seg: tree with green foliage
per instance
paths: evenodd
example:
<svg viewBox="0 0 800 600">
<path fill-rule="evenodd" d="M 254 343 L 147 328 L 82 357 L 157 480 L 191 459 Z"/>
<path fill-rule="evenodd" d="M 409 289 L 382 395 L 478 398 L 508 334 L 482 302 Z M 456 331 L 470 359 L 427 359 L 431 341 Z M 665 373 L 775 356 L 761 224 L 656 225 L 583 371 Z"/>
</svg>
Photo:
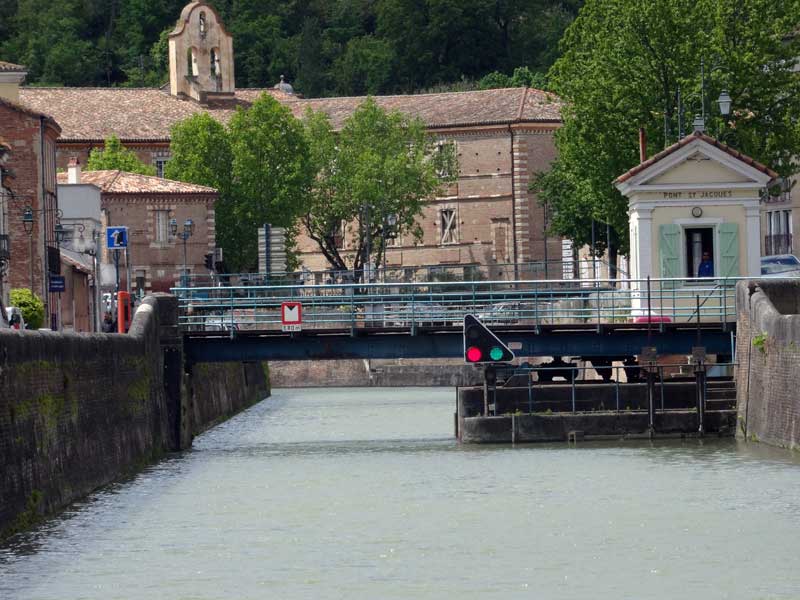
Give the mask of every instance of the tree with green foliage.
<svg viewBox="0 0 800 600">
<path fill-rule="evenodd" d="M 544 90 L 548 90 L 546 74 L 539 72 L 535 72 L 526 67 L 517 67 L 513 72 L 511 76 L 506 75 L 498 71 L 494 71 L 486 75 L 479 80 L 477 86 L 480 90 L 491 89 L 521 87 L 527 87 Z"/>
<path fill-rule="evenodd" d="M 92 150 L 89 156 L 86 167 L 86 171 L 109 170 L 118 170 L 146 175 L 156 175 L 156 168 L 152 165 L 148 165 L 142 162 L 133 151 L 123 146 L 121 142 L 117 136 L 113 135 L 105 140 L 103 149 L 96 148 Z"/>
<path fill-rule="evenodd" d="M 313 175 L 308 143 L 302 125 L 287 108 L 268 94 L 264 94 L 246 110 L 239 109 L 229 123 L 229 132 L 233 161 L 231 170 L 233 195 L 235 200 L 231 226 L 235 232 L 237 246 L 229 245 L 233 263 L 243 268 L 255 268 L 257 264 L 257 228 L 266 224 L 287 228 L 290 239 L 298 217 L 306 212 Z"/>
<path fill-rule="evenodd" d="M 291 229 L 300 215 L 306 212 L 312 175 L 308 146 L 302 125 L 289 110 L 265 93 L 247 109 L 239 109 L 232 118 L 227 128 L 206 114 L 197 114 L 175 125 L 172 129 L 171 158 L 166 167 L 165 175 L 172 179 L 211 186 L 219 191 L 220 197 L 215 209 L 216 219 L 217 243 L 223 250 L 226 267 L 233 272 L 244 272 L 257 268 L 257 230 L 266 223 Z"/>
<path fill-rule="evenodd" d="M 626 254 L 628 247 L 627 202 L 612 185 L 614 179 L 639 163 L 638 130 L 644 127 L 652 150 L 658 150 L 678 140 L 678 94 L 683 98 L 683 123 L 691 122 L 693 112 L 700 112 L 700 63 L 705 57 L 707 131 L 786 176 L 798 170 L 793 157 L 800 155 L 800 131 L 796 120 L 800 110 L 800 79 L 791 71 L 800 52 L 800 37 L 788 35 L 796 31 L 800 0 L 674 0 L 642 3 L 637 0 L 588 0 L 561 42 L 563 54 L 548 74 L 551 87 L 566 103 L 562 112 L 564 124 L 555 137 L 559 155 L 550 172 L 540 174 L 531 185 L 550 209 L 552 233 L 571 238 L 579 245 L 591 243 L 592 221 L 600 225 L 594 251 L 601 253 L 606 247 L 605 224 L 611 225 L 611 244 Z M 710 108 L 724 88 L 733 98 L 732 116 L 724 119 Z"/>
<path fill-rule="evenodd" d="M 34 330 L 41 328 L 44 322 L 44 304 L 41 298 L 40 298 L 30 290 L 26 288 L 19 288 L 10 290 L 10 305 L 19 308 L 27 328 Z"/>
<path fill-rule="evenodd" d="M 234 38 L 236 75 L 238 87 L 262 87 L 275 85 L 282 73 L 307 97 L 395 92 L 413 92 L 463 81 L 475 81 L 491 71 L 507 73 L 524 64 L 536 71 L 545 71 L 557 57 L 557 40 L 575 15 L 583 0 L 228 0 L 210 0 Z M 0 59 L 27 65 L 29 85 L 159 86 L 168 76 L 166 33 L 172 30 L 187 0 L 0 0 Z"/>
<path fill-rule="evenodd" d="M 385 112 L 370 97 L 348 118 L 340 132 L 334 132 L 327 114 L 309 111 L 305 119 L 306 134 L 311 150 L 311 161 L 316 175 L 311 193 L 311 202 L 302 220 L 305 229 L 334 270 L 355 270 L 359 277 L 365 266 L 382 263 L 387 237 L 409 233 L 418 238 L 422 233 L 418 221 L 424 202 L 457 176 L 457 160 L 452 145 L 439 143 L 428 134 L 422 122 L 397 112 Z M 342 227 L 347 229 L 350 244 L 346 250 L 341 246 Z"/>
</svg>

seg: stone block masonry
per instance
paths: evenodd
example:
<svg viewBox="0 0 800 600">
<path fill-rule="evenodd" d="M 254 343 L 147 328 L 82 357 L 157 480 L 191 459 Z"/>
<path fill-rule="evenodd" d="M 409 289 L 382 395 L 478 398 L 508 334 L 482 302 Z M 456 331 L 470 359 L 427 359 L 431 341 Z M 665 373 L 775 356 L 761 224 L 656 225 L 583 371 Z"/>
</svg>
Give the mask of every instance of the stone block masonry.
<svg viewBox="0 0 800 600">
<path fill-rule="evenodd" d="M 0 331 L 0 536 L 25 528 L 41 516 L 55 513 L 99 487 L 134 472 L 168 452 L 187 447 L 193 435 L 269 395 L 265 369 L 259 364 L 194 365 L 189 374 L 184 372 L 181 343 L 177 331 L 177 301 L 170 296 L 147 297 L 137 311 L 129 335 Z"/>
<path fill-rule="evenodd" d="M 739 283 L 737 287 L 737 304 L 739 313 L 737 320 L 737 396 L 738 416 L 737 437 L 793 449 L 800 449 L 800 393 L 798 389 L 800 366 L 800 281 L 767 279 Z"/>
</svg>

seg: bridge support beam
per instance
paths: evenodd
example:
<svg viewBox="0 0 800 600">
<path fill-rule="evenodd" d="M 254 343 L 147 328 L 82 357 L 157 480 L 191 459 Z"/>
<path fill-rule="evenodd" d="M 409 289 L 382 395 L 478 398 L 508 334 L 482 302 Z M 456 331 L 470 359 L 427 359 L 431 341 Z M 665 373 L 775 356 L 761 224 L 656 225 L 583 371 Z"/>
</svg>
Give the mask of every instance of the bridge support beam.
<svg viewBox="0 0 800 600">
<path fill-rule="evenodd" d="M 428 333 L 419 331 L 416 335 L 384 332 L 368 333 L 353 337 L 347 332 L 336 334 L 295 334 L 291 337 L 274 334 L 240 332 L 235 338 L 187 334 L 183 345 L 189 362 L 216 362 L 278 360 L 309 360 L 427 358 L 459 358 L 463 356 L 463 337 L 461 331 L 434 332 Z M 668 329 L 648 332 L 644 329 L 605 329 L 599 334 L 593 330 L 555 330 L 538 333 L 531 331 L 495 331 L 504 343 L 513 347 L 516 355 L 522 357 L 574 356 L 620 357 L 638 355 L 644 346 L 654 346 L 659 355 L 691 354 L 692 347 L 696 345 L 696 331 L 689 329 Z M 709 354 L 731 355 L 731 334 L 720 329 L 703 332 L 703 342 Z"/>
</svg>

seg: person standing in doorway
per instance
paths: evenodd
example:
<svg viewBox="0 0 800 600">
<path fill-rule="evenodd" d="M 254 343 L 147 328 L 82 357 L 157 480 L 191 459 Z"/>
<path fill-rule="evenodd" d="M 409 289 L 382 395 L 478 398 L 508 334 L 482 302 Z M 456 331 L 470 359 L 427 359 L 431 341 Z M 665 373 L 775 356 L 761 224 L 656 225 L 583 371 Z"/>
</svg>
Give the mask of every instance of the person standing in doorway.
<svg viewBox="0 0 800 600">
<path fill-rule="evenodd" d="M 702 254 L 702 259 L 698 267 L 697 277 L 714 277 L 714 266 L 709 252 L 705 251 Z"/>
</svg>

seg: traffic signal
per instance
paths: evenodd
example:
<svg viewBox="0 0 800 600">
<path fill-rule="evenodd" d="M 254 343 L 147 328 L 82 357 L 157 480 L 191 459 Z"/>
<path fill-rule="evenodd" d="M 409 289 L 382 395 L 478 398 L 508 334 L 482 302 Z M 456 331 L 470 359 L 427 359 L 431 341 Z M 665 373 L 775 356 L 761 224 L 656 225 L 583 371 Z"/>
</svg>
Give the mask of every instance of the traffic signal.
<svg viewBox="0 0 800 600">
<path fill-rule="evenodd" d="M 473 315 L 465 315 L 463 332 L 464 344 L 464 358 L 467 363 L 474 364 L 483 364 L 504 363 L 512 361 L 514 357 L 513 352 Z"/>
<path fill-rule="evenodd" d="M 214 269 L 213 259 L 214 257 L 213 253 L 209 253 L 204 255 L 204 263 L 206 268 L 210 270 Z"/>
</svg>

